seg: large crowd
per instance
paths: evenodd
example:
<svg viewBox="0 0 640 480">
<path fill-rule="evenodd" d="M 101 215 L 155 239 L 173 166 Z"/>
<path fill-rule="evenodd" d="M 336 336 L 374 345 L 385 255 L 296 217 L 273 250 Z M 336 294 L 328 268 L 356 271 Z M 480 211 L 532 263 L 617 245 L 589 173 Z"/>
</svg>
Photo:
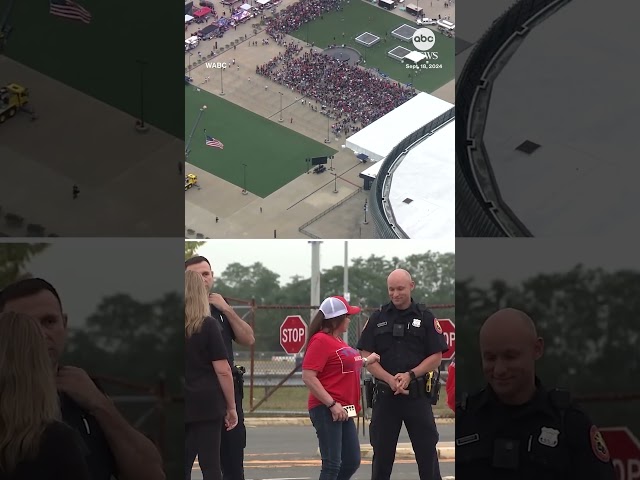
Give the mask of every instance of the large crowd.
<svg viewBox="0 0 640 480">
<path fill-rule="evenodd" d="M 314 100 L 320 105 L 321 112 L 335 120 L 334 132 L 348 134 L 368 125 L 404 103 L 417 94 L 415 89 L 380 77 L 373 71 L 360 68 L 321 53 L 310 51 L 297 55 L 301 48 L 297 44 L 288 45 L 286 50 L 265 64 L 256 68 L 256 73 L 264 76 L 299 93 L 303 97 Z M 309 103 L 311 109 L 318 108 Z"/>
<path fill-rule="evenodd" d="M 303 0 L 290 5 L 273 18 L 270 19 L 266 29 L 267 34 L 271 35 L 275 40 L 279 36 L 290 33 L 300 28 L 306 23 L 322 16 L 323 14 L 332 10 L 340 10 L 340 6 L 341 0 Z"/>
</svg>

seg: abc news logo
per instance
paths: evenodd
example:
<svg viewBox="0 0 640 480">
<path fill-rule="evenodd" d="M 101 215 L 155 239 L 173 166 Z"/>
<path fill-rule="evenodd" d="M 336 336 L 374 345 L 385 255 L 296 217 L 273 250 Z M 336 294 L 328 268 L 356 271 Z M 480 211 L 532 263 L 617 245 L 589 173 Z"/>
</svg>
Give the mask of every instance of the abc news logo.
<svg viewBox="0 0 640 480">
<path fill-rule="evenodd" d="M 416 49 L 422 51 L 428 51 L 434 46 L 435 42 L 435 35 L 433 31 L 428 28 L 424 27 L 424 28 L 417 29 L 412 37 L 412 41 Z"/>
</svg>

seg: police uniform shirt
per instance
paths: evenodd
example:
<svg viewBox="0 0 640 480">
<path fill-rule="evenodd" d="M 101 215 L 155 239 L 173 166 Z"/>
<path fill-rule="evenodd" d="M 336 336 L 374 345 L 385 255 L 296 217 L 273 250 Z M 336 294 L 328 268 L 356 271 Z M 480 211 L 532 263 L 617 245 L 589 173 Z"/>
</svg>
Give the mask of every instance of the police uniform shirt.
<svg viewBox="0 0 640 480">
<path fill-rule="evenodd" d="M 392 375 L 399 373 L 405 373 L 420 364 L 424 359 L 438 352 L 445 353 L 448 349 L 440 324 L 430 311 L 419 306 L 412 300 L 410 306 L 404 310 L 399 310 L 390 302 L 372 314 L 364 328 L 357 346 L 359 350 L 378 353 L 380 357 L 380 363 L 383 369 Z"/>
<path fill-rule="evenodd" d="M 220 323 L 223 340 L 226 350 L 229 363 L 233 371 L 234 361 L 233 342 L 236 337 L 234 332 L 228 320 L 224 314 L 213 305 L 210 305 L 211 316 L 215 319 Z"/>
<path fill-rule="evenodd" d="M 63 422 L 78 432 L 82 442 L 82 447 L 85 454 L 85 459 L 91 475 L 91 480 L 109 480 L 113 477 L 118 479 L 116 462 L 105 435 L 97 420 L 80 406 L 70 397 L 64 393 L 60 393 L 60 403 Z M 99 385 L 94 381 L 97 387 L 102 391 Z"/>
<path fill-rule="evenodd" d="M 615 474 L 608 450 L 600 432 L 582 411 L 570 404 L 563 408 L 554 405 L 552 393 L 544 389 L 537 379 L 537 390 L 532 400 L 522 406 L 513 406 L 502 404 L 490 387 L 464 400 L 456 409 L 456 475 L 458 480 L 540 480 L 615 480 Z"/>
</svg>

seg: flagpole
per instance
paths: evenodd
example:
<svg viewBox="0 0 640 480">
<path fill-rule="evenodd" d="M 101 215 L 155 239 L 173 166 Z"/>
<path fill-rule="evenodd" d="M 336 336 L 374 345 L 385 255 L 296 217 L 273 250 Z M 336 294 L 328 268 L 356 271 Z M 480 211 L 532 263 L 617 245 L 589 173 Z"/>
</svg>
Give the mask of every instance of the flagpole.
<svg viewBox="0 0 640 480">
<path fill-rule="evenodd" d="M 192 129 L 185 147 L 185 161 L 189 160 L 188 159 L 189 154 L 190 150 L 189 150 L 195 130 L 204 112 L 207 108 L 206 104 L 200 108 L 198 117 L 197 118 Z M 206 133 L 206 128 L 205 131 Z"/>
</svg>

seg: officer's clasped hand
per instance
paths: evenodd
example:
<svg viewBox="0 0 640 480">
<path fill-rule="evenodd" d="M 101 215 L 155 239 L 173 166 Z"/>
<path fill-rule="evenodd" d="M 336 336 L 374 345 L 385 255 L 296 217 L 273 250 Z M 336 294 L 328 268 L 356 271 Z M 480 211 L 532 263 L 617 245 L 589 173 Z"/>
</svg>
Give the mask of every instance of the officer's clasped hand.
<svg viewBox="0 0 640 480">
<path fill-rule="evenodd" d="M 349 419 L 348 414 L 341 404 L 337 402 L 329 409 L 332 415 L 333 422 L 334 421 L 345 421 Z"/>
<path fill-rule="evenodd" d="M 411 378 L 409 373 L 399 373 L 394 376 L 395 384 L 395 395 L 403 394 L 408 395 L 409 393 L 408 388 Z"/>
</svg>

